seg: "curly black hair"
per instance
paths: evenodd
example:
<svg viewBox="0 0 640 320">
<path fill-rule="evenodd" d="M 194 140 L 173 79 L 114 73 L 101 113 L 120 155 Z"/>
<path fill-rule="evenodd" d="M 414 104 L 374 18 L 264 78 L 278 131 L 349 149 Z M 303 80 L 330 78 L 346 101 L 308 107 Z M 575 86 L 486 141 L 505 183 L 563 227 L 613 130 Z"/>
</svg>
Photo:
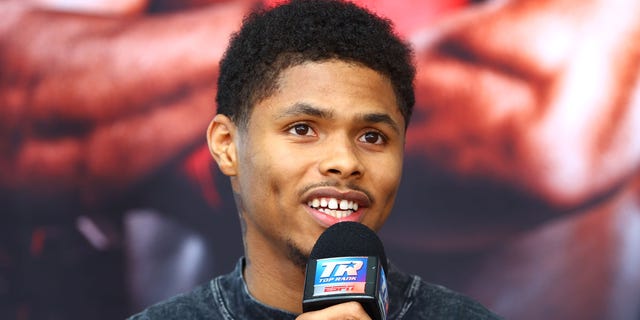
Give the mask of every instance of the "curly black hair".
<svg viewBox="0 0 640 320">
<path fill-rule="evenodd" d="M 218 113 L 228 116 L 241 128 L 246 128 L 252 107 L 273 93 L 276 88 L 279 75 L 287 68 L 311 61 L 316 62 L 336 59 L 365 66 L 380 73 L 389 79 L 394 89 L 400 109 L 407 127 L 415 101 L 413 86 L 415 71 L 412 61 L 412 51 L 407 43 L 403 42 L 393 31 L 391 22 L 351 3 L 337 0 L 295 0 L 269 10 L 258 9 L 245 18 L 242 28 L 233 35 L 224 57 L 221 61 L 216 100 Z"/>
</svg>

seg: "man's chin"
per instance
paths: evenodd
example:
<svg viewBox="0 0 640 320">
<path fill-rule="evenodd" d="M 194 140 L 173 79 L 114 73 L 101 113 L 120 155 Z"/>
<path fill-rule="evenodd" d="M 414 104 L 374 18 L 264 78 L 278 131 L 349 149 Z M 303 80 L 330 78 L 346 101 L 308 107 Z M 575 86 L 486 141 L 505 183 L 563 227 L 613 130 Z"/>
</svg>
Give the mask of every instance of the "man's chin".
<svg viewBox="0 0 640 320">
<path fill-rule="evenodd" d="M 288 250 L 287 255 L 289 260 L 295 265 L 301 268 L 303 272 L 306 270 L 306 266 L 308 262 L 310 253 L 309 252 L 305 252 L 300 248 L 290 239 L 287 242 L 287 248 Z"/>
</svg>

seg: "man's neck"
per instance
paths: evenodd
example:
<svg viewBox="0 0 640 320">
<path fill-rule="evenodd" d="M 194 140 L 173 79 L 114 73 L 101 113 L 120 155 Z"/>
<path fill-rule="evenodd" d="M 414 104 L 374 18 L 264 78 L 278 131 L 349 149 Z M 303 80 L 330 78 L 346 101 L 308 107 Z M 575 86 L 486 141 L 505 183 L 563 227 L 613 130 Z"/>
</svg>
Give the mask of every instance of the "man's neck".
<svg viewBox="0 0 640 320">
<path fill-rule="evenodd" d="M 298 314 L 302 312 L 302 300 L 304 287 L 305 275 L 304 269 L 295 264 L 285 257 L 281 257 L 267 252 L 269 250 L 253 250 L 258 252 L 251 252 L 251 250 L 247 250 L 246 255 L 246 263 L 243 272 L 250 294 L 257 300 L 266 305 Z"/>
</svg>

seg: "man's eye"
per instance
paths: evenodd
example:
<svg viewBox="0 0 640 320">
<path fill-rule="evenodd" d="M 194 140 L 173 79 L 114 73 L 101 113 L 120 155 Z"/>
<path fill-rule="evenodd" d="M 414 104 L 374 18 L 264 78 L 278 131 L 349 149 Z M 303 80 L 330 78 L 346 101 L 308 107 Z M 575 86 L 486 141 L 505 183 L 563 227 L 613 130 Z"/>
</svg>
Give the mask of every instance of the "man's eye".
<svg viewBox="0 0 640 320">
<path fill-rule="evenodd" d="M 363 142 L 371 144 L 381 144 L 385 143 L 386 140 L 384 136 L 378 132 L 372 131 L 370 131 L 361 136 L 360 141 Z"/>
<path fill-rule="evenodd" d="M 288 132 L 296 135 L 305 136 L 312 136 L 315 134 L 314 133 L 310 126 L 306 124 L 296 124 L 290 128 Z"/>
</svg>

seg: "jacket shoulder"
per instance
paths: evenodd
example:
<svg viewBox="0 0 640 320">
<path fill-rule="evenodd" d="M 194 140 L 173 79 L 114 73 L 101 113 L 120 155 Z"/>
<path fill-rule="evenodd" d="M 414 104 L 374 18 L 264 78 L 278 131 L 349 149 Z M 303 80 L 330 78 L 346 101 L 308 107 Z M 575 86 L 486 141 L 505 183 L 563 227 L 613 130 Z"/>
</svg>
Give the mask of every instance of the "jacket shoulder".
<svg viewBox="0 0 640 320">
<path fill-rule="evenodd" d="M 395 304 L 390 319 L 455 319 L 460 320 L 471 319 L 486 320 L 501 319 L 501 318 L 476 301 L 467 296 L 442 286 L 425 282 L 418 276 L 400 272 L 396 269 L 390 273 L 389 278 L 390 286 L 395 287 L 393 291 L 395 291 L 391 297 L 391 304 Z"/>
<path fill-rule="evenodd" d="M 187 293 L 178 295 L 167 300 L 154 305 L 129 318 L 129 320 L 148 320 L 159 319 L 168 320 L 177 319 L 190 320 L 209 319 L 219 311 L 215 306 L 210 282 L 199 286 Z"/>
</svg>

